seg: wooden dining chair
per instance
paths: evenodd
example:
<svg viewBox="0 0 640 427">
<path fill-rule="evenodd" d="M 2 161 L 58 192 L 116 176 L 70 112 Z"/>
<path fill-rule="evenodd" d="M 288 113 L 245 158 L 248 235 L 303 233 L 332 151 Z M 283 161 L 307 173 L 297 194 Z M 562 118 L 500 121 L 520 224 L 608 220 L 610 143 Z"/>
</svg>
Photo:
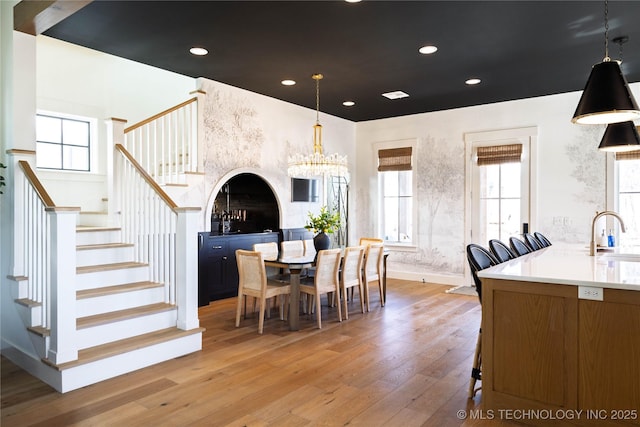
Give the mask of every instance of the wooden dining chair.
<svg viewBox="0 0 640 427">
<path fill-rule="evenodd" d="M 316 251 L 313 239 L 306 239 L 304 240 L 303 241 L 304 251 L 304 255 L 307 256 L 315 256 L 316 252 Z"/>
<path fill-rule="evenodd" d="M 383 277 L 383 268 L 382 264 L 383 258 L 383 248 L 382 244 L 371 244 L 366 247 L 363 271 L 364 276 L 363 285 L 367 311 L 370 311 L 370 300 L 369 283 L 377 281 L 380 295 L 380 302 L 381 306 L 385 305 L 382 281 Z"/>
<path fill-rule="evenodd" d="M 304 256 L 305 251 L 304 246 L 304 242 L 301 240 L 291 240 L 289 241 L 282 241 L 280 244 L 281 253 L 281 257 L 300 257 Z"/>
<path fill-rule="evenodd" d="M 334 293 L 334 295 L 339 295 L 340 289 L 339 274 L 341 259 L 341 249 L 328 249 L 318 251 L 317 256 L 315 274 L 311 284 L 300 284 L 300 292 L 314 297 L 313 301 L 310 305 L 309 313 L 313 313 L 313 305 L 315 308 L 318 328 L 321 329 L 321 312 L 320 295 L 325 294 Z M 342 317 L 340 304 L 338 302 L 337 307 L 339 321 L 342 322 Z"/>
<path fill-rule="evenodd" d="M 240 320 L 244 297 L 249 296 L 257 298 L 259 306 L 259 314 L 258 333 L 262 335 L 263 331 L 264 321 L 267 299 L 278 296 L 290 296 L 290 284 L 286 282 L 272 280 L 267 278 L 264 261 L 261 252 L 238 249 L 236 255 L 239 277 L 239 283 L 236 313 L 236 327 L 240 327 Z M 284 321 L 285 309 L 285 298 L 281 298 L 280 309 L 280 319 Z"/>
<path fill-rule="evenodd" d="M 359 246 L 365 246 L 365 247 L 371 244 L 383 244 L 384 240 L 379 238 L 365 237 L 361 237 L 359 240 Z"/>
<path fill-rule="evenodd" d="M 355 247 L 349 247 L 345 248 L 342 262 L 342 266 L 340 278 L 340 285 L 344 307 L 344 311 L 345 319 L 348 319 L 348 289 L 354 290 L 354 288 L 358 290 L 358 297 L 360 301 L 361 311 L 364 314 L 363 282 L 362 275 L 362 271 L 364 260 L 365 249 L 362 245 Z"/>
</svg>

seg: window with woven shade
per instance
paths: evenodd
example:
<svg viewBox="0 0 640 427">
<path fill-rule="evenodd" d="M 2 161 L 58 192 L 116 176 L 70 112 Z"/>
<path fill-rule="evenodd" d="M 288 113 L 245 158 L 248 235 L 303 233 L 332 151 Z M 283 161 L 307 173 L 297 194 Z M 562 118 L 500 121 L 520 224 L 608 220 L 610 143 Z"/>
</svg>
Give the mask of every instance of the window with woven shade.
<svg viewBox="0 0 640 427">
<path fill-rule="evenodd" d="M 617 198 L 616 205 L 616 211 L 621 215 L 624 220 L 626 228 L 626 233 L 619 233 L 616 240 L 620 245 L 630 247 L 640 245 L 640 154 L 640 150 L 635 151 L 621 152 L 615 152 L 615 171 L 617 183 L 614 187 L 615 195 Z"/>
<path fill-rule="evenodd" d="M 381 211 L 381 232 L 386 243 L 397 244 L 411 244 L 413 239 L 413 183 L 412 160 L 413 148 L 411 146 L 378 149 L 378 174 L 380 183 Z"/>
</svg>

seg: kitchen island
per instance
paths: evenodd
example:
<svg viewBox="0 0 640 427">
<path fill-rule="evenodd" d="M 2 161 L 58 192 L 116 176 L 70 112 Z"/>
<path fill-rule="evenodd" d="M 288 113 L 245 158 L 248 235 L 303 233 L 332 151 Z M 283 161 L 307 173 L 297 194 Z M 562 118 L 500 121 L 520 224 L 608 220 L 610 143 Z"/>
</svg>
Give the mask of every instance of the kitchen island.
<svg viewBox="0 0 640 427">
<path fill-rule="evenodd" d="M 607 254 L 590 257 L 587 251 L 560 250 L 552 246 L 479 272 L 482 283 L 482 408 L 494 416 L 536 425 L 640 425 L 640 289 L 640 257 L 636 255 Z"/>
</svg>

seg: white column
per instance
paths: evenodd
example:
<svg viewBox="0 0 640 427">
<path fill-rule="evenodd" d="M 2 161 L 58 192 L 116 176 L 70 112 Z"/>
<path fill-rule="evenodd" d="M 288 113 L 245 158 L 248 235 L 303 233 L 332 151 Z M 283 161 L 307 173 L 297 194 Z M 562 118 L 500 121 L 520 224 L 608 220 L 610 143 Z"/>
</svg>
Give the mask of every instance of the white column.
<svg viewBox="0 0 640 427">
<path fill-rule="evenodd" d="M 50 317 L 50 346 L 47 358 L 57 365 L 78 359 L 78 345 L 76 337 L 76 239 L 69 236 L 75 236 L 76 224 L 79 208 L 47 208 L 50 224 L 51 266 L 50 289 Z"/>
<path fill-rule="evenodd" d="M 116 144 L 124 145 L 125 138 L 124 131 L 127 121 L 123 119 L 113 118 L 109 118 L 104 121 L 107 127 L 106 137 L 107 139 L 107 187 L 108 209 L 108 225 L 113 226 L 120 226 L 120 213 L 121 207 L 118 200 L 118 195 L 115 194 L 115 189 L 119 188 L 117 180 L 121 178 L 116 171 L 116 166 L 114 161 L 115 149 Z"/>
<path fill-rule="evenodd" d="M 179 329 L 188 330 L 199 327 L 198 310 L 198 262 L 197 227 L 198 217 L 201 209 L 198 207 L 194 208 L 177 208 L 178 213 L 176 235 L 176 299 L 178 307 L 178 313 L 177 326 Z"/>
</svg>

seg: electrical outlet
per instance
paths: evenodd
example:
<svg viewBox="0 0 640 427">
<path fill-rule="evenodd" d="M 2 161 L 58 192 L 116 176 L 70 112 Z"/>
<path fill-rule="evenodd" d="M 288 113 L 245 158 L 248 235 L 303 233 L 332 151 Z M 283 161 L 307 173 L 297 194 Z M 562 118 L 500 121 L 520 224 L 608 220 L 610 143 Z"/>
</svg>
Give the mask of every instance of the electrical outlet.
<svg viewBox="0 0 640 427">
<path fill-rule="evenodd" d="M 579 286 L 578 289 L 578 298 L 583 299 L 599 301 L 603 301 L 603 288 L 599 287 L 595 287 Z"/>
</svg>

